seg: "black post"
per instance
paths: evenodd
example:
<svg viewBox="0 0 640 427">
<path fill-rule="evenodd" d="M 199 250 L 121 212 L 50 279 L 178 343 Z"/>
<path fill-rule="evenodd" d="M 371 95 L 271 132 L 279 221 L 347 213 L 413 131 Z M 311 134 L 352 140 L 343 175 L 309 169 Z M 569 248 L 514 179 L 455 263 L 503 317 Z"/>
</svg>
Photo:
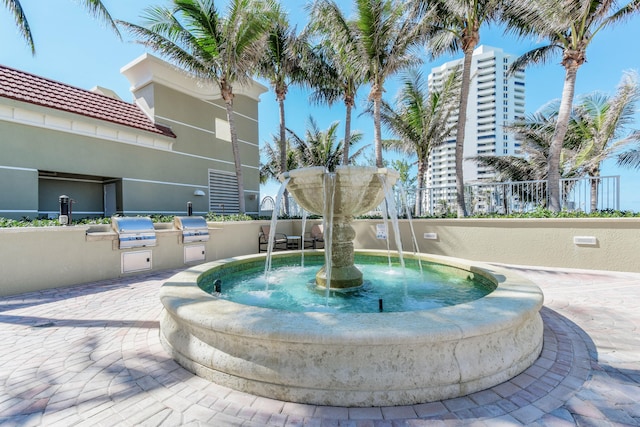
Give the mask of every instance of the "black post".
<svg viewBox="0 0 640 427">
<path fill-rule="evenodd" d="M 69 206 L 70 200 L 69 196 L 65 195 L 61 195 L 60 197 L 59 195 L 60 211 L 60 215 L 68 215 L 69 213 Z"/>
<path fill-rule="evenodd" d="M 59 195 L 59 217 L 58 219 L 61 225 L 66 225 L 70 223 L 70 197 L 66 195 Z"/>
<path fill-rule="evenodd" d="M 187 204 L 187 214 L 188 216 L 192 216 L 193 212 L 192 202 L 190 200 Z"/>
</svg>

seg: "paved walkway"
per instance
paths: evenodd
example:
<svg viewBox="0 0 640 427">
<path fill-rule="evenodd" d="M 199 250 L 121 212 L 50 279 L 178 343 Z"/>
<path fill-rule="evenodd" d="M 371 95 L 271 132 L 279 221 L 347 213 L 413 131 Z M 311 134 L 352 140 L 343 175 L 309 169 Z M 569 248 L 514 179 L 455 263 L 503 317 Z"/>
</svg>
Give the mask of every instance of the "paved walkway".
<svg viewBox="0 0 640 427">
<path fill-rule="evenodd" d="M 545 324 L 544 350 L 535 365 L 513 379 L 490 389 L 459 398 L 409 406 L 361 408 L 329 407 L 289 403 L 250 395 L 219 386 L 190 374 L 168 357 L 158 340 L 158 320 L 161 307 L 157 296 L 159 285 L 174 272 L 164 272 L 0 299 L 0 424 L 22 426 L 248 426 L 387 427 L 444 425 L 511 426 L 519 425 L 550 426 L 583 426 L 640 425 L 640 274 L 531 268 L 511 266 L 509 268 L 536 282 L 545 292 L 545 305 L 542 312 Z"/>
</svg>

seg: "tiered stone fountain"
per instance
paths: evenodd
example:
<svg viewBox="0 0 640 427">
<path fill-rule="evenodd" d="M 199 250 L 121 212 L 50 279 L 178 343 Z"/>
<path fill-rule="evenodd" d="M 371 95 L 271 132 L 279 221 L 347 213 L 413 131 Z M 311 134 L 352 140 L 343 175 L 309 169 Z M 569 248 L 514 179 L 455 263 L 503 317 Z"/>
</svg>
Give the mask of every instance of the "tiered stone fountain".
<svg viewBox="0 0 640 427">
<path fill-rule="evenodd" d="M 321 289 L 327 286 L 327 271 L 330 271 L 329 283 L 331 289 L 345 291 L 360 288 L 363 282 L 363 275 L 354 265 L 354 251 L 353 240 L 356 234 L 351 225 L 354 216 L 361 215 L 378 207 L 384 198 L 384 185 L 393 186 L 399 176 L 397 172 L 389 169 L 380 169 L 373 167 L 351 167 L 339 166 L 334 173 L 326 172 L 323 167 L 316 167 L 293 170 L 280 176 L 279 179 L 284 182 L 288 180 L 287 189 L 302 208 L 311 213 L 324 217 L 331 230 L 325 230 L 325 243 L 330 246 L 330 268 L 325 264 L 316 275 L 316 283 Z"/>
<path fill-rule="evenodd" d="M 499 384 L 522 372 L 534 362 L 542 349 L 543 325 L 539 312 L 543 298 L 540 289 L 531 283 L 500 268 L 453 258 L 419 254 L 421 261 L 457 270 L 469 278 L 481 277 L 492 282 L 496 289 L 484 297 L 470 302 L 436 309 L 387 313 L 354 313 L 294 312 L 244 305 L 225 300 L 218 294 L 208 294 L 198 285 L 218 279 L 225 281 L 223 271 L 231 266 L 237 271 L 252 261 L 265 259 L 263 254 L 213 262 L 192 267 L 176 275 L 161 287 L 160 296 L 164 309 L 160 322 L 161 342 L 172 357 L 185 368 L 216 383 L 241 391 L 280 400 L 320 405 L 347 406 L 378 406 L 407 405 L 461 396 Z M 329 288 L 346 290 L 360 286 L 363 277 L 353 265 L 353 231 L 349 224 L 352 216 L 375 207 L 382 199 L 380 175 L 395 181 L 396 174 L 374 168 L 341 168 L 335 172 L 335 191 L 327 191 L 334 199 L 333 210 L 327 210 L 324 201 L 326 172 L 316 169 L 289 172 L 289 191 L 306 210 L 333 215 L 331 255 L 328 268 L 336 272 L 329 274 Z M 315 276 L 319 286 L 326 286 L 326 274 L 322 270 Z M 386 251 L 366 251 L 367 255 L 379 255 L 381 263 L 386 262 Z M 280 252 L 277 257 L 293 256 Z"/>
</svg>

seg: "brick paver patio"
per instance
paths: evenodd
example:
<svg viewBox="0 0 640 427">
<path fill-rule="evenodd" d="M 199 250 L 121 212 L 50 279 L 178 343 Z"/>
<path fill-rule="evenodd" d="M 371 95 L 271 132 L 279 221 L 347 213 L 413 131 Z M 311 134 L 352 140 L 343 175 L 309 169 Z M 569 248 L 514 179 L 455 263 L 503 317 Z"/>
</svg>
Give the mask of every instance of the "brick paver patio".
<svg viewBox="0 0 640 427">
<path fill-rule="evenodd" d="M 0 300 L 0 424 L 22 426 L 199 426 L 388 426 L 475 425 L 500 426 L 523 425 L 556 426 L 591 425 L 597 426 L 640 425 L 640 274 L 506 266 L 538 284 L 545 293 L 545 305 L 542 312 L 545 325 L 544 349 L 541 356 L 532 367 L 509 381 L 489 389 L 463 397 L 409 406 L 361 408 L 327 407 L 283 402 L 238 392 L 209 382 L 193 375 L 171 360 L 158 342 L 158 321 L 161 305 L 158 299 L 158 287 L 175 272 L 163 272 L 9 297 Z"/>
</svg>

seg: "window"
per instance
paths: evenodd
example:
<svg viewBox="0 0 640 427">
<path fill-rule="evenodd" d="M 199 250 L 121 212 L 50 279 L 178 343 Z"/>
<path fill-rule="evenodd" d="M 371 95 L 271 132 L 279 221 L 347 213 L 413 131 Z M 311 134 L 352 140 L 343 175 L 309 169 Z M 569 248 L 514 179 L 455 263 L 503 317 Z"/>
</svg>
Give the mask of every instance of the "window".
<svg viewBox="0 0 640 427">
<path fill-rule="evenodd" d="M 231 142 L 231 134 L 229 122 L 225 120 L 219 118 L 215 118 L 215 128 L 216 138 L 227 142 Z"/>
</svg>

